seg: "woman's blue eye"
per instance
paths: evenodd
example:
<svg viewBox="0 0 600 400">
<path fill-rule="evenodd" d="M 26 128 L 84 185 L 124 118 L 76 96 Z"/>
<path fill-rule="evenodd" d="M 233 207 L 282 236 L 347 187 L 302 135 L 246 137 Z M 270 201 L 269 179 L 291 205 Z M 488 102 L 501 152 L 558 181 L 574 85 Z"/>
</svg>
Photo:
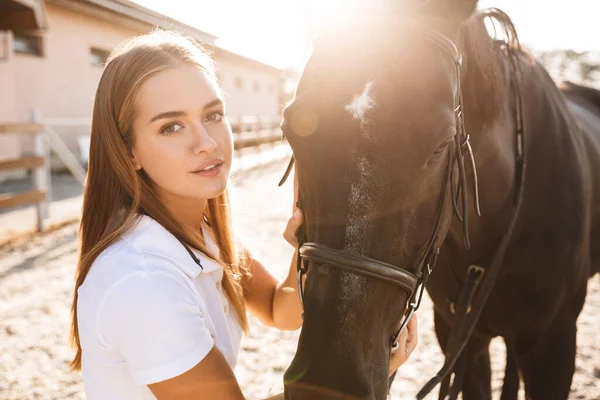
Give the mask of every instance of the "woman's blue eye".
<svg viewBox="0 0 600 400">
<path fill-rule="evenodd" d="M 225 116 L 224 113 L 225 112 L 219 111 L 211 113 L 207 116 L 207 120 L 211 122 L 219 122 L 223 120 Z"/>
<path fill-rule="evenodd" d="M 166 125 L 161 128 L 160 133 L 168 135 L 173 134 L 177 132 L 182 128 L 183 128 L 182 124 L 175 122 Z"/>
</svg>

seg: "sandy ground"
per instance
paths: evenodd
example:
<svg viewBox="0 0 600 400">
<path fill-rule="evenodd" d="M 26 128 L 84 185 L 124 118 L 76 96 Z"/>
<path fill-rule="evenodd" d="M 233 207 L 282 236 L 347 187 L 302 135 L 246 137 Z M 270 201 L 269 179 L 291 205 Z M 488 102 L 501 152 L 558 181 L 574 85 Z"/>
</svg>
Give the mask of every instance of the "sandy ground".
<svg viewBox="0 0 600 400">
<path fill-rule="evenodd" d="M 30 399 L 84 399 L 83 386 L 80 375 L 66 369 L 73 352 L 67 346 L 69 314 L 76 256 L 76 235 L 77 227 L 74 223 L 59 230 L 1 250 L 0 259 L 0 400 Z M 285 167 L 282 161 L 269 166 L 238 174 L 234 179 L 233 197 L 237 230 L 245 237 L 248 245 L 277 275 L 283 275 L 288 267 L 292 249 L 280 236 L 291 212 L 292 198 L 290 184 L 278 189 L 276 184 Z M 262 326 L 251 317 L 251 333 L 242 343 L 242 352 L 235 372 L 247 399 L 260 399 L 282 391 L 282 374 L 293 357 L 298 332 L 280 332 Z M 600 377 L 594 367 L 600 367 L 600 343 L 598 332 L 600 325 L 600 280 L 596 278 L 589 283 L 589 296 L 583 312 L 579 319 L 577 368 L 570 399 L 589 400 L 600 400 Z M 433 333 L 431 303 L 426 299 L 420 312 L 420 344 L 410 361 L 402 367 L 392 390 L 391 399 L 413 399 L 420 386 L 442 366 L 442 357 Z M 492 347 L 495 392 L 500 386 L 504 361 L 504 349 L 501 341 L 494 341 Z"/>
</svg>

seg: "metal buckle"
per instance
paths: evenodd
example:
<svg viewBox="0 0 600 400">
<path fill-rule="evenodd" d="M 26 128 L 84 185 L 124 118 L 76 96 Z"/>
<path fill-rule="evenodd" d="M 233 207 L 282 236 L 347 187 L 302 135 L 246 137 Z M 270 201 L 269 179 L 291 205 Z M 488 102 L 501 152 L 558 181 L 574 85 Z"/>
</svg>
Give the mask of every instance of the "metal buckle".
<svg viewBox="0 0 600 400">
<path fill-rule="evenodd" d="M 398 350 L 398 344 L 397 339 L 402 333 L 406 327 L 408 323 L 414 314 L 419 308 L 423 297 L 426 284 L 428 278 L 432 271 L 432 265 L 434 264 L 427 263 L 426 268 L 427 268 L 422 277 L 413 294 L 409 300 L 408 311 L 406 317 L 404 318 L 398 331 L 392 340 L 392 353 Z M 438 253 L 434 252 L 435 255 L 439 254 L 439 249 L 436 249 Z"/>
<path fill-rule="evenodd" d="M 393 342 L 391 348 L 391 352 L 394 353 L 398 350 L 399 347 L 398 342 L 398 338 L 406 327 L 408 323 L 414 314 L 415 313 L 416 309 L 412 303 L 408 308 L 408 312 L 401 325 L 398 331 L 398 332 L 393 339 Z"/>
<path fill-rule="evenodd" d="M 485 273 L 485 269 L 483 267 L 476 265 L 470 265 L 467 272 L 469 272 L 468 273 L 472 271 L 479 274 L 480 276 L 484 274 Z"/>
</svg>

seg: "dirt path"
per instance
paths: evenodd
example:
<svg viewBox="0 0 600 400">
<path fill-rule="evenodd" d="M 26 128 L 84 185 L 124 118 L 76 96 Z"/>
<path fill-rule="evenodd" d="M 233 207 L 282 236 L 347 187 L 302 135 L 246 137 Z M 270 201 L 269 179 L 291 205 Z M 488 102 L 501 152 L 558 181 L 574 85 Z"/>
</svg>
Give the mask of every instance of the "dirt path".
<svg viewBox="0 0 600 400">
<path fill-rule="evenodd" d="M 66 366 L 72 355 L 67 345 L 69 313 L 76 256 L 76 225 L 70 225 L 52 233 L 1 251 L 0 263 L 0 400 L 43 399 L 84 399 L 83 388 L 80 375 L 69 371 Z M 244 173 L 234 178 L 235 187 L 233 195 L 237 228 L 253 251 L 280 276 L 288 267 L 292 249 L 280 237 L 291 210 L 291 186 L 277 189 L 276 184 L 285 166 L 282 162 L 271 166 Z M 251 335 L 242 343 L 243 351 L 235 372 L 248 399 L 261 399 L 282 390 L 282 376 L 295 351 L 297 332 L 281 332 L 261 326 L 255 319 L 251 319 Z M 595 377 L 594 366 L 600 366 L 600 343 L 598 332 L 600 325 L 600 279 L 590 280 L 588 300 L 579 321 L 577 367 L 571 399 L 586 400 L 600 400 L 600 377 Z M 431 303 L 426 299 L 419 316 L 421 334 L 419 347 L 409 362 L 401 370 L 392 390 L 392 399 L 412 399 L 421 386 L 442 365 L 442 358 L 433 333 Z M 501 385 L 504 351 L 501 342 L 494 340 L 492 350 L 495 389 Z"/>
</svg>

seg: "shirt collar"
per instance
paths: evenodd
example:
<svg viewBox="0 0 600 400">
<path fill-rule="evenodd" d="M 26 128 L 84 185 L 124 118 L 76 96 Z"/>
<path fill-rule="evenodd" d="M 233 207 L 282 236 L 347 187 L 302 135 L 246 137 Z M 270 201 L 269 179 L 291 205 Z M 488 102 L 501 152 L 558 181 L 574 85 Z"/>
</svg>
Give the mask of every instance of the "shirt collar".
<svg viewBox="0 0 600 400">
<path fill-rule="evenodd" d="M 127 234 L 127 240 L 131 242 L 137 250 L 142 252 L 171 260 L 179 269 L 192 279 L 197 277 L 201 273 L 208 273 L 223 269 L 221 265 L 195 249 L 190 249 L 197 257 L 202 267 L 199 266 L 193 259 L 180 241 L 155 220 L 148 216 L 144 215 L 140 219 L 136 226 Z M 203 225 L 202 227 L 205 240 L 208 248 L 215 256 L 219 256 L 218 246 L 215 242 L 209 227 Z"/>
</svg>

